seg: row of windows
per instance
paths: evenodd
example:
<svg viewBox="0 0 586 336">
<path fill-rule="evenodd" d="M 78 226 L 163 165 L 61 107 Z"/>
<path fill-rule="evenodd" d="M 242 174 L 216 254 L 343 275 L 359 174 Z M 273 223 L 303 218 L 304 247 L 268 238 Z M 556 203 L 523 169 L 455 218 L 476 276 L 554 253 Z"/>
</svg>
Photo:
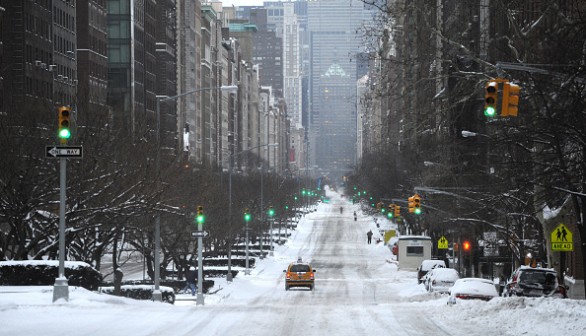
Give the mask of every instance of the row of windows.
<svg viewBox="0 0 586 336">
<path fill-rule="evenodd" d="M 50 10 L 50 6 L 51 0 L 35 0 L 34 2 L 40 6 L 48 10 Z"/>
<path fill-rule="evenodd" d="M 70 53 L 76 51 L 76 47 L 75 42 L 72 41 L 61 36 L 54 34 L 53 41 L 55 49 L 55 51 L 65 54 L 71 57 L 74 56 Z"/>
<path fill-rule="evenodd" d="M 280 17 L 284 16 L 284 9 L 268 9 L 267 11 L 267 15 L 270 16 L 280 16 Z"/>
<path fill-rule="evenodd" d="M 24 13 L 24 27 L 26 31 L 33 33 L 48 40 L 51 35 L 50 23 L 48 21 L 29 13 Z"/>
<path fill-rule="evenodd" d="M 24 87 L 25 94 L 31 95 L 48 99 L 52 99 L 53 95 L 52 86 L 50 82 L 39 80 L 34 79 L 30 77 L 26 77 L 25 80 L 25 89 Z"/>
<path fill-rule="evenodd" d="M 75 16 L 72 15 L 55 6 L 53 8 L 53 21 L 57 24 L 71 31 L 75 31 Z"/>
<path fill-rule="evenodd" d="M 41 49 L 28 44 L 25 44 L 25 62 L 33 64 L 37 61 L 41 61 L 41 63 L 52 64 L 52 52 L 50 51 Z"/>
<path fill-rule="evenodd" d="M 96 28 L 101 30 L 106 27 L 107 23 L 107 12 L 104 7 L 99 7 L 93 4 L 90 4 L 89 15 L 89 25 Z"/>
<path fill-rule="evenodd" d="M 89 49 L 94 51 L 98 53 L 98 54 L 105 55 L 106 53 L 107 47 L 107 43 L 106 41 L 101 39 L 94 35 L 90 35 L 90 38 Z"/>
<path fill-rule="evenodd" d="M 108 67 L 95 62 L 90 60 L 88 63 L 90 76 L 92 76 L 98 78 L 106 79 L 107 77 L 108 71 Z"/>
</svg>

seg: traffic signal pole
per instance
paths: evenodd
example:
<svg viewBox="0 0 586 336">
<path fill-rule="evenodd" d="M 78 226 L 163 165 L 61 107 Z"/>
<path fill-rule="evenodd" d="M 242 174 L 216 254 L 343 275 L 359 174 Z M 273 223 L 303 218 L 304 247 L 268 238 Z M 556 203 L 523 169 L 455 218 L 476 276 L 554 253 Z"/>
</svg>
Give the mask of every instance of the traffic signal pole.
<svg viewBox="0 0 586 336">
<path fill-rule="evenodd" d="M 62 298 L 69 302 L 68 281 L 64 273 L 65 249 L 65 213 L 66 191 L 66 158 L 61 156 L 60 161 L 60 199 L 59 222 L 59 271 L 58 278 L 56 278 L 53 291 L 53 302 L 54 302 Z"/>
<path fill-rule="evenodd" d="M 197 239 L 198 247 L 197 253 L 198 259 L 198 281 L 197 292 L 196 305 L 204 305 L 203 288 L 203 268 L 202 253 L 203 245 L 202 247 L 203 241 L 203 236 L 199 235 Z M 198 219 L 197 224 L 198 230 L 200 233 L 203 229 L 203 221 Z"/>
</svg>

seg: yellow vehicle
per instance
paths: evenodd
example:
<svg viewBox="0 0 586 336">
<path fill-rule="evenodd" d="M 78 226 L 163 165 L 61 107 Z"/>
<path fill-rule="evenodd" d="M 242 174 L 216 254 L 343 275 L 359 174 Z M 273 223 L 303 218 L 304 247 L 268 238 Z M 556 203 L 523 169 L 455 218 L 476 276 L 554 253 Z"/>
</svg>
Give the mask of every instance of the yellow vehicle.
<svg viewBox="0 0 586 336">
<path fill-rule="evenodd" d="M 294 262 L 289 265 L 287 269 L 282 272 L 286 272 L 285 283 L 285 289 L 288 290 L 292 287 L 307 287 L 311 290 L 315 289 L 314 288 L 314 274 L 316 270 L 312 268 L 311 264 L 303 262 L 300 257 L 297 262 Z"/>
</svg>

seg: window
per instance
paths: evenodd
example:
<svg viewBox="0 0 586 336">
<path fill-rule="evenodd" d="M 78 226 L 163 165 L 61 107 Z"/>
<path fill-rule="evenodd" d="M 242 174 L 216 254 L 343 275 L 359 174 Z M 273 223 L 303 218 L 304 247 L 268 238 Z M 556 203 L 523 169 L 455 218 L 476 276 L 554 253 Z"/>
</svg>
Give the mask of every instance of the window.
<svg viewBox="0 0 586 336">
<path fill-rule="evenodd" d="M 310 266 L 306 265 L 296 264 L 298 265 L 293 265 L 290 270 L 290 272 L 309 272 L 309 267 Z"/>
<path fill-rule="evenodd" d="M 423 246 L 407 246 L 406 249 L 407 256 L 424 256 L 423 249 L 424 251 Z"/>
</svg>

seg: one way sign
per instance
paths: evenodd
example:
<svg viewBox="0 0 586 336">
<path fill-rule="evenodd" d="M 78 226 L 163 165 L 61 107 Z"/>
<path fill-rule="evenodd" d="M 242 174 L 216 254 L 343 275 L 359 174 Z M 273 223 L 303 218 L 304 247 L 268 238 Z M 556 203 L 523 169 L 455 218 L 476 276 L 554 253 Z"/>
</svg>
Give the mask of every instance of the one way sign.
<svg viewBox="0 0 586 336">
<path fill-rule="evenodd" d="M 59 158 L 63 157 L 70 158 L 82 158 L 83 154 L 83 150 L 82 146 L 46 146 L 46 157 L 51 158 Z"/>
</svg>

